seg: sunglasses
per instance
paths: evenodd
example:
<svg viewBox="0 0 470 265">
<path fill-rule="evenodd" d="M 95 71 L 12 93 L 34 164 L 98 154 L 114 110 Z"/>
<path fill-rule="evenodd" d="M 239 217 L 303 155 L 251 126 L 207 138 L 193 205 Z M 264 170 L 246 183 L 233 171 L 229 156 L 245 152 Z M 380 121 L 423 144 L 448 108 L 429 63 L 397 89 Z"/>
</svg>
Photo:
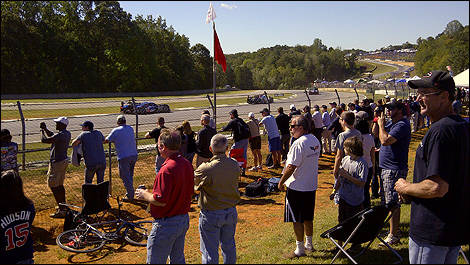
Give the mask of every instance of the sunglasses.
<svg viewBox="0 0 470 265">
<path fill-rule="evenodd" d="M 290 125 L 290 127 L 291 129 L 297 127 L 301 125 Z"/>
</svg>

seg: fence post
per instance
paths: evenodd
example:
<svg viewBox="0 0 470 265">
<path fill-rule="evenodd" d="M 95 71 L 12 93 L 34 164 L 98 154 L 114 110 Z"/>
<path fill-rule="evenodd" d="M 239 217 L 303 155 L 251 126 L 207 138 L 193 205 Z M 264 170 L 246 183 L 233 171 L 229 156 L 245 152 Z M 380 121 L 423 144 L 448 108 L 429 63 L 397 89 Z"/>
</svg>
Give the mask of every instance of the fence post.
<svg viewBox="0 0 470 265">
<path fill-rule="evenodd" d="M 109 195 L 113 194 L 112 193 L 112 165 L 111 163 L 112 159 L 111 146 L 111 142 L 109 142 L 108 148 L 108 152 L 109 168 Z"/>
<path fill-rule="evenodd" d="M 22 166 L 23 172 L 25 169 L 25 163 L 26 165 L 25 158 L 25 121 L 24 116 L 22 110 L 20 101 L 17 101 L 17 104 L 21 120 L 22 126 L 22 152 L 23 150 L 22 157 Z"/>
<path fill-rule="evenodd" d="M 268 103 L 267 102 L 268 106 L 268 110 L 270 111 L 270 103 L 269 98 L 265 90 L 264 93 L 264 94 L 266 98 Z"/>
<path fill-rule="evenodd" d="M 309 107 L 310 109 L 311 107 L 311 101 L 306 88 L 305 90 L 304 90 L 304 91 L 306 95 L 308 101 Z"/>
<path fill-rule="evenodd" d="M 138 135 L 138 115 L 137 111 L 134 97 L 132 97 L 132 99 L 133 107 L 136 118 L 136 123 L 135 136 L 137 138 L 135 139 L 139 138 Z M 136 140 L 136 149 L 138 145 L 137 141 L 138 140 Z"/>
</svg>

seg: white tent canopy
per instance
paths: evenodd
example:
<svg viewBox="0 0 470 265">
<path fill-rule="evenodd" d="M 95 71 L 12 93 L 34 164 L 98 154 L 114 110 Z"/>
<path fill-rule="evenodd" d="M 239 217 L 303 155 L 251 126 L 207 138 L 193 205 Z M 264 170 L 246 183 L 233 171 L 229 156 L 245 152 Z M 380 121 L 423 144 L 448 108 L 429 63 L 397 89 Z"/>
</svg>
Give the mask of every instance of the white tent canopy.
<svg viewBox="0 0 470 265">
<path fill-rule="evenodd" d="M 456 87 L 469 87 L 469 69 L 466 70 L 453 77 L 455 84 Z"/>
<path fill-rule="evenodd" d="M 381 84 L 384 82 L 377 80 L 372 80 L 366 83 L 370 84 Z"/>
<path fill-rule="evenodd" d="M 354 83 L 354 81 L 350 79 L 348 79 L 344 81 L 344 83 L 349 84 Z"/>
</svg>

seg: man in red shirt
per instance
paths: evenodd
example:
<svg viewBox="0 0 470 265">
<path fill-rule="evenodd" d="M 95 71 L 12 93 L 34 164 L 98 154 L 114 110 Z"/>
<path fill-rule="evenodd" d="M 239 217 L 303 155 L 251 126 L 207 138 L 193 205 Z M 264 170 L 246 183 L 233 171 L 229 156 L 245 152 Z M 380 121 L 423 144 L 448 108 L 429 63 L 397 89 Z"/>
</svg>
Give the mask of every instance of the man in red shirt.
<svg viewBox="0 0 470 265">
<path fill-rule="evenodd" d="M 161 155 L 165 160 L 156 177 L 154 184 L 153 191 L 150 192 L 145 189 L 137 189 L 135 194 L 136 198 L 150 203 L 150 213 L 155 219 L 152 230 L 149 236 L 147 246 L 147 264 L 166 264 L 168 257 L 171 263 L 185 264 L 184 249 L 185 236 L 189 226 L 189 214 L 190 206 L 193 193 L 194 181 L 194 172 L 191 163 L 183 157 L 179 151 L 181 143 L 181 138 L 178 132 L 166 129 L 162 130 L 158 140 L 157 146 Z"/>
</svg>

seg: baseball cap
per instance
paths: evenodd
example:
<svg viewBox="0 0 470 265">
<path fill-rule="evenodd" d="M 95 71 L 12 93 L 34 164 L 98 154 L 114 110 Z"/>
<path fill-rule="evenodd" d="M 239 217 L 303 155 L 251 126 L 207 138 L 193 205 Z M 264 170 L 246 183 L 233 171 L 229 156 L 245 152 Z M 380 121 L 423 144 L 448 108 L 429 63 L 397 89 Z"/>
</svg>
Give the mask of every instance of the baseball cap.
<svg viewBox="0 0 470 265">
<path fill-rule="evenodd" d="M 289 110 L 295 109 L 295 105 L 293 104 L 291 104 L 289 109 L 291 109 Z"/>
<path fill-rule="evenodd" d="M 395 101 L 385 105 L 387 109 L 392 110 L 397 108 L 402 110 L 403 114 L 406 110 L 405 106 L 404 104 L 397 101 Z"/>
<path fill-rule="evenodd" d="M 126 123 L 126 119 L 124 115 L 119 115 L 117 118 L 117 123 L 121 124 L 122 123 Z"/>
<path fill-rule="evenodd" d="M 229 114 L 234 114 L 232 115 L 238 116 L 238 111 L 235 109 L 234 109 L 230 111 Z"/>
<path fill-rule="evenodd" d="M 94 125 L 91 121 L 86 121 L 82 123 L 81 126 L 84 126 L 90 128 L 88 129 L 93 129 Z"/>
<path fill-rule="evenodd" d="M 260 111 L 260 113 L 267 112 L 267 113 L 271 112 L 267 109 L 269 108 L 262 108 L 264 109 Z"/>
<path fill-rule="evenodd" d="M 52 120 L 55 122 L 61 123 L 67 126 L 69 123 L 68 119 L 66 118 L 68 117 L 59 117 L 59 118 Z"/>
<path fill-rule="evenodd" d="M 446 72 L 439 70 L 429 72 L 425 77 L 424 75 L 422 79 L 416 80 L 412 80 L 408 81 L 408 85 L 413 89 L 424 88 L 434 88 L 445 91 L 454 92 L 455 90 L 455 83 L 453 79 L 448 72 Z"/>
<path fill-rule="evenodd" d="M 333 101 L 334 102 L 330 102 L 329 105 L 335 105 L 336 107 L 337 103 Z"/>
<path fill-rule="evenodd" d="M 327 106 L 325 105 L 320 106 L 324 109 L 327 109 Z"/>
<path fill-rule="evenodd" d="M 248 115 L 249 118 L 254 118 L 254 113 L 252 112 L 251 111 Z"/>
</svg>

